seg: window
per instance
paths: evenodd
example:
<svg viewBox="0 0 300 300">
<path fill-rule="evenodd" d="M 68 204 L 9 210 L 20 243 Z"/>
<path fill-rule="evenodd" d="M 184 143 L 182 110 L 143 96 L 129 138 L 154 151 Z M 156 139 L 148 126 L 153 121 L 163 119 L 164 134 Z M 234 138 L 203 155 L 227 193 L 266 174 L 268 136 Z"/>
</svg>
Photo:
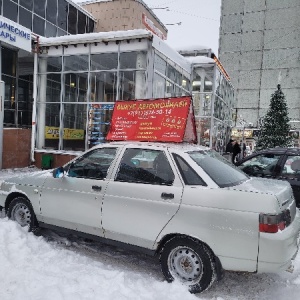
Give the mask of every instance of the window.
<svg viewBox="0 0 300 300">
<path fill-rule="evenodd" d="M 57 27 L 54 25 L 48 22 L 46 22 L 46 27 L 45 36 L 48 37 L 55 37 L 57 32 Z"/>
<path fill-rule="evenodd" d="M 33 15 L 33 32 L 36 34 L 44 36 L 45 26 L 45 20 L 41 18 L 36 15 Z"/>
<path fill-rule="evenodd" d="M 86 18 L 87 18 L 85 14 L 79 11 L 78 12 L 78 34 L 82 34 L 85 33 L 86 25 Z"/>
<path fill-rule="evenodd" d="M 64 59 L 64 63 L 65 71 L 87 71 L 89 67 L 89 60 L 88 55 L 75 55 L 73 56 L 65 56 Z"/>
<path fill-rule="evenodd" d="M 70 4 L 69 4 L 68 21 L 68 32 L 71 34 L 76 34 L 77 32 L 77 9 L 73 6 Z"/>
<path fill-rule="evenodd" d="M 93 151 L 91 151 L 82 156 L 74 162 L 69 165 L 68 174 L 69 177 L 73 177 L 91 179 L 102 180 L 106 178 L 109 168 L 115 157 L 116 156 L 117 148 L 102 148 L 100 149 L 96 149 Z"/>
<path fill-rule="evenodd" d="M 292 155 L 293 156 L 288 156 L 285 163 L 283 168 L 282 173 L 283 176 L 294 177 L 300 177 L 300 156 Z"/>
<path fill-rule="evenodd" d="M 117 69 L 118 65 L 118 53 L 103 53 L 99 54 L 92 54 L 91 57 L 91 70 L 110 70 Z"/>
<path fill-rule="evenodd" d="M 155 57 L 154 67 L 156 71 L 160 72 L 161 74 L 166 75 L 166 71 L 167 65 L 166 61 L 156 54 Z"/>
<path fill-rule="evenodd" d="M 270 177 L 275 173 L 275 168 L 281 156 L 280 154 L 264 153 L 266 154 L 261 154 L 254 157 L 246 161 L 238 167 L 246 173 L 251 176 L 268 177 Z"/>
<path fill-rule="evenodd" d="M 33 0 L 19 0 L 20 5 L 30 10 L 31 12 L 33 8 Z"/>
<path fill-rule="evenodd" d="M 88 77 L 87 73 L 74 74 L 70 73 L 71 74 L 65 74 L 64 78 L 65 84 L 65 92 L 63 97 L 63 102 L 86 102 L 87 100 L 87 88 L 88 82 L 87 77 Z"/>
<path fill-rule="evenodd" d="M 117 89 L 116 91 L 117 81 L 117 72 L 99 72 L 95 73 L 91 73 L 91 88 L 90 101 L 93 102 L 115 102 L 116 100 L 116 95 Z"/>
<path fill-rule="evenodd" d="M 17 22 L 18 12 L 18 8 L 17 4 L 12 2 L 9 0 L 3 0 L 3 16 L 15 22 Z"/>
<path fill-rule="evenodd" d="M 202 179 L 188 164 L 184 159 L 179 156 L 175 154 L 173 154 L 175 160 L 178 168 L 183 179 L 185 184 L 188 185 L 198 185 L 207 186 L 205 182 Z"/>
<path fill-rule="evenodd" d="M 55 0 L 56 1 L 51 1 L 51 3 L 48 2 L 46 9 L 46 19 L 50 22 L 56 25 L 57 23 L 57 1 Z"/>
<path fill-rule="evenodd" d="M 22 8 L 23 7 L 19 7 L 19 23 L 23 26 L 31 30 L 32 28 L 32 13 L 27 10 Z"/>
<path fill-rule="evenodd" d="M 182 76 L 175 68 L 168 64 L 167 67 L 167 76 L 170 80 L 179 85 L 181 85 L 182 81 Z"/>
<path fill-rule="evenodd" d="M 212 180 L 222 188 L 223 187 L 234 186 L 239 184 L 249 179 L 249 177 L 237 168 L 233 168 L 231 163 L 223 157 L 214 151 L 193 151 L 188 153 L 193 160 L 206 172 L 208 176 L 210 176 Z"/>
<path fill-rule="evenodd" d="M 94 30 L 94 21 L 93 20 L 88 18 L 89 23 L 88 21 L 87 33 L 92 33 Z"/>
<path fill-rule="evenodd" d="M 47 60 L 47 72 L 60 72 L 62 69 L 62 59 L 59 55 L 59 57 L 48 57 Z"/>
<path fill-rule="evenodd" d="M 3 47 L 1 47 L 2 51 L 2 55 L 1 59 L 2 65 L 2 73 L 8 75 L 12 76 L 16 76 L 17 55 L 17 52 L 7 48 Z"/>
<path fill-rule="evenodd" d="M 144 149 L 127 149 L 123 155 L 116 178 L 116 181 L 129 182 L 148 184 L 165 185 L 172 185 L 174 180 L 174 174 L 167 158 L 163 151 Z"/>
<path fill-rule="evenodd" d="M 64 30 L 65 32 L 67 29 L 67 18 L 68 8 L 68 4 L 66 0 L 58 0 L 58 13 L 57 24 L 59 28 Z M 61 35 L 66 34 L 62 32 L 58 35 Z"/>
<path fill-rule="evenodd" d="M 18 84 L 18 124 L 23 127 L 25 126 L 26 127 L 31 126 L 32 122 L 32 108 L 33 100 L 32 96 L 33 88 L 33 83 L 25 80 L 21 80 L 19 77 Z"/>
<path fill-rule="evenodd" d="M 86 110 L 87 109 L 86 104 L 64 104 L 63 107 L 64 116 L 63 121 L 64 130 L 63 139 L 63 147 L 65 150 L 84 151 L 85 149 L 86 115 L 87 117 Z"/>
<path fill-rule="evenodd" d="M 141 52 L 126 52 L 120 53 L 120 69 L 145 69 L 146 67 L 146 52 Z"/>
<path fill-rule="evenodd" d="M 34 13 L 43 18 L 45 18 L 45 13 L 46 0 L 34 0 Z M 53 0 L 52 2 L 54 2 Z"/>
<path fill-rule="evenodd" d="M 4 108 L 4 123 L 8 125 L 14 125 L 15 123 L 15 93 L 16 79 L 11 77 L 2 75 L 2 79 L 5 83 L 5 89 Z"/>
<path fill-rule="evenodd" d="M 120 72 L 119 99 L 126 100 L 137 99 L 141 99 L 145 98 L 145 91 L 146 81 L 145 72 L 143 71 L 122 71 L 124 72 Z"/>
<path fill-rule="evenodd" d="M 153 98 L 163 98 L 165 96 L 166 80 L 161 76 L 155 73 L 154 75 L 153 88 Z"/>
</svg>

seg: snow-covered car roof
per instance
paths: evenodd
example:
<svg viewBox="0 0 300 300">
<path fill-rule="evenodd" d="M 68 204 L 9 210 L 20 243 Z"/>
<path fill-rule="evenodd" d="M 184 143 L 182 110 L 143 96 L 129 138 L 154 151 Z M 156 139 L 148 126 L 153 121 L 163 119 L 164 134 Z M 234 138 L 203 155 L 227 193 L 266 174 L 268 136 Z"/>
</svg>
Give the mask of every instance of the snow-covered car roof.
<svg viewBox="0 0 300 300">
<path fill-rule="evenodd" d="M 96 146 L 93 147 L 93 149 L 105 146 L 118 146 L 139 147 L 155 147 L 162 148 L 166 149 L 167 148 L 175 150 L 180 150 L 185 152 L 189 151 L 204 150 L 209 150 L 209 148 L 207 147 L 189 143 L 174 143 L 150 142 L 130 141 L 114 141 L 103 144 L 100 144 Z"/>
</svg>

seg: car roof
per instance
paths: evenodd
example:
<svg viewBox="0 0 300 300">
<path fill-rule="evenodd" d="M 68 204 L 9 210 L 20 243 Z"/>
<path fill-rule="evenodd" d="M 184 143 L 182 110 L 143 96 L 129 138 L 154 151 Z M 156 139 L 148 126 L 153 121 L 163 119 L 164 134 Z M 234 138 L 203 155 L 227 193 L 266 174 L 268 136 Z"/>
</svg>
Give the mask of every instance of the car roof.
<svg viewBox="0 0 300 300">
<path fill-rule="evenodd" d="M 273 148 L 269 148 L 262 150 L 258 151 L 252 154 L 265 153 L 283 153 L 281 154 L 285 153 L 290 154 L 296 153 L 296 154 L 300 153 L 300 149 L 295 147 L 277 147 Z"/>
<path fill-rule="evenodd" d="M 269 148 L 262 150 L 254 152 L 250 155 L 247 156 L 241 160 L 236 163 L 237 166 L 250 159 L 260 154 L 268 153 L 281 154 L 279 155 L 285 154 L 289 155 L 296 154 L 300 155 L 300 150 L 299 148 L 291 147 L 292 148 L 284 147 L 276 147 L 274 148 Z"/>
<path fill-rule="evenodd" d="M 108 142 L 103 144 L 99 144 L 99 145 L 93 147 L 94 149 L 103 146 L 103 145 L 108 146 L 116 146 L 137 147 L 156 147 L 166 149 L 166 148 L 170 149 L 183 151 L 185 152 L 189 151 L 206 150 L 210 150 L 210 148 L 190 143 L 174 143 L 150 142 L 130 141 L 111 141 L 113 142 Z"/>
</svg>

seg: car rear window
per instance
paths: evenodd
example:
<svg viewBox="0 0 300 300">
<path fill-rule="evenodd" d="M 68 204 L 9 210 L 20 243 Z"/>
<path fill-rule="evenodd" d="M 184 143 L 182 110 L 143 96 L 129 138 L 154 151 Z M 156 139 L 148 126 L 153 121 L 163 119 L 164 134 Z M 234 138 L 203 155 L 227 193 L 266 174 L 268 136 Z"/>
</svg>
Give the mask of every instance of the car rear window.
<svg viewBox="0 0 300 300">
<path fill-rule="evenodd" d="M 210 176 L 213 181 L 221 187 L 225 187 L 234 186 L 240 184 L 250 178 L 247 175 L 236 167 L 232 165 L 229 161 L 216 152 L 212 150 L 206 151 L 192 151 L 188 153 L 193 160 Z"/>
</svg>

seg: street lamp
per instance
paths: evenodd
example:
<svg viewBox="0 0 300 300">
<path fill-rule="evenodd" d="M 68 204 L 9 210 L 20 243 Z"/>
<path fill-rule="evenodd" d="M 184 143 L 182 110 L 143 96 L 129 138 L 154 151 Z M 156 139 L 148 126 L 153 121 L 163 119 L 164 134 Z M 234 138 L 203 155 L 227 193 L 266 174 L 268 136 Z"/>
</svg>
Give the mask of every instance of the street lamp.
<svg viewBox="0 0 300 300">
<path fill-rule="evenodd" d="M 169 7 L 153 7 L 155 8 L 150 8 L 151 10 L 160 9 L 164 9 L 169 10 Z"/>
<path fill-rule="evenodd" d="M 174 25 L 178 25 L 178 26 L 182 24 L 182 22 L 176 22 L 178 23 L 174 23 L 164 24 L 167 26 Z"/>
</svg>

